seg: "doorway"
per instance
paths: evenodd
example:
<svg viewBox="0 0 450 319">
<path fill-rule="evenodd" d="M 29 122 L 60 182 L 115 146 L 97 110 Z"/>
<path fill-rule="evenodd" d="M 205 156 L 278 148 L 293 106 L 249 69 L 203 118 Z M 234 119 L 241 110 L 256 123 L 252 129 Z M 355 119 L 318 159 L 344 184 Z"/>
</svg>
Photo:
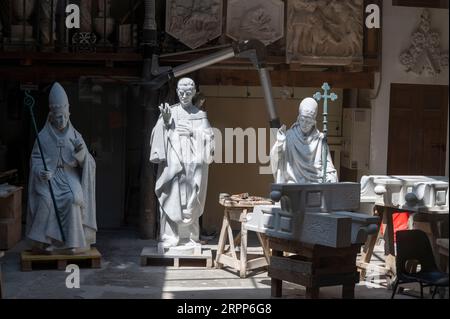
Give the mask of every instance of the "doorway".
<svg viewBox="0 0 450 319">
<path fill-rule="evenodd" d="M 416 175 L 445 176 L 448 105 L 448 86 L 438 85 L 391 84 L 389 123 L 388 161 L 387 170 L 388 175 Z"/>
</svg>

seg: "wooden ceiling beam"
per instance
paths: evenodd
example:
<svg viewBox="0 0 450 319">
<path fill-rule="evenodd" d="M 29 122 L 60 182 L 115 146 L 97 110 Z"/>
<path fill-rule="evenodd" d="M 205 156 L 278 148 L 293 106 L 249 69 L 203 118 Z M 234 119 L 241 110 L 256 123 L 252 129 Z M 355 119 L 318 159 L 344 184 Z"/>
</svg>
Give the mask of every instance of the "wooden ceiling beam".
<svg viewBox="0 0 450 319">
<path fill-rule="evenodd" d="M 87 76 L 93 76 L 101 77 L 99 76 L 112 77 L 133 77 L 140 78 L 141 74 L 141 69 L 137 67 L 118 68 L 118 67 L 111 68 L 103 67 L 85 67 L 73 66 L 35 65 L 26 67 L 8 66 L 2 65 L 0 68 L 0 78 L 25 82 L 33 82 L 35 83 L 53 81 L 71 80 L 78 81 L 80 77 Z"/>
<path fill-rule="evenodd" d="M 60 80 L 77 80 L 81 77 L 86 76 L 125 77 L 133 77 L 140 78 L 141 74 L 141 68 L 140 64 L 129 66 L 116 66 L 112 67 L 98 66 L 54 65 L 46 65 L 34 64 L 27 66 L 2 65 L 0 68 L 0 77 L 4 79 L 30 82 L 36 82 Z M 271 70 L 270 74 L 272 82 L 272 86 L 277 87 L 287 86 L 290 87 L 320 87 L 324 82 L 328 82 L 333 88 L 348 88 L 373 89 L 374 85 L 374 76 L 372 72 L 356 72 L 326 71 L 322 72 L 316 71 Z M 213 67 L 215 68 L 207 68 L 197 71 L 192 75 L 198 84 L 206 85 L 261 86 L 259 75 L 256 70 L 248 69 L 236 69 Z"/>
<path fill-rule="evenodd" d="M 374 89 L 374 74 L 371 72 L 339 72 L 291 71 L 271 71 L 270 74 L 273 87 L 320 87 L 324 82 L 328 82 L 333 87 L 347 89 L 353 88 L 364 89 Z M 195 78 L 198 84 L 203 85 L 225 85 L 248 86 L 260 86 L 259 73 L 255 70 L 239 70 L 217 69 L 204 69 L 195 72 Z"/>
</svg>

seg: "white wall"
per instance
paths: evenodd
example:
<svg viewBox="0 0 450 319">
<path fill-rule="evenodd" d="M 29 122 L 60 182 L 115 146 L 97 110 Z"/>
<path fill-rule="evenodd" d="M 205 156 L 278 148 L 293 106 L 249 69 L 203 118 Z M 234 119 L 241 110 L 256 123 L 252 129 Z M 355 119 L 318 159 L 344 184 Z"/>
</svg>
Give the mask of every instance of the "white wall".
<svg viewBox="0 0 450 319">
<path fill-rule="evenodd" d="M 410 7 L 392 6 L 392 1 L 384 1 L 383 10 L 383 17 L 382 32 L 383 36 L 382 49 L 382 57 L 381 88 L 378 97 L 372 101 L 371 161 L 370 166 L 371 173 L 384 175 L 387 171 L 387 162 L 390 94 L 390 89 L 391 83 L 427 84 L 442 85 L 448 85 L 449 72 L 447 68 L 438 76 L 433 78 L 429 78 L 425 76 L 419 76 L 405 72 L 399 60 L 400 54 L 410 46 L 411 34 L 417 29 L 423 9 Z M 448 51 L 449 27 L 449 10 L 445 9 L 430 9 L 432 20 L 432 28 L 438 30 L 441 34 L 441 48 Z M 377 83 L 380 79 L 380 73 L 377 77 Z M 447 138 L 447 151 L 448 149 L 448 136 Z M 448 152 L 447 154 L 447 167 L 448 165 Z"/>
</svg>

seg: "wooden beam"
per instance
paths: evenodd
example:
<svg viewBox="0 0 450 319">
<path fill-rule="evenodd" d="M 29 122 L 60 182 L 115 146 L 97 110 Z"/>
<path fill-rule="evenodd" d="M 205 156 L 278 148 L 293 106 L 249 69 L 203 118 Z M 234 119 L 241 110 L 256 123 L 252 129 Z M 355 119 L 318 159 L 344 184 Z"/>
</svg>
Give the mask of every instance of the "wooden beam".
<svg viewBox="0 0 450 319">
<path fill-rule="evenodd" d="M 110 56 L 110 60 L 105 60 L 106 56 L 104 54 L 103 57 L 95 60 L 97 62 L 104 62 L 98 65 L 92 64 L 74 65 L 48 64 L 40 63 L 36 60 L 30 65 L 23 66 L 3 64 L 0 68 L 0 77 L 8 79 L 22 81 L 31 81 L 78 80 L 79 77 L 86 76 L 127 77 L 141 77 L 140 62 L 134 63 L 130 63 L 121 67 L 120 63 L 115 63 L 113 67 L 105 67 L 104 61 L 124 61 L 125 57 Z M 373 89 L 374 85 L 374 76 L 372 72 L 335 72 L 327 71 L 321 72 L 317 71 L 287 70 L 272 70 L 270 73 L 273 86 L 306 87 L 320 87 L 324 82 L 328 82 L 335 88 L 348 88 Z M 254 69 L 239 69 L 224 68 L 227 66 L 216 66 L 211 68 L 206 68 L 195 72 L 195 78 L 199 84 L 205 85 L 261 86 L 258 72 Z M 17 58 L 24 58 L 27 56 L 18 54 Z M 56 56 L 62 62 L 63 56 Z M 76 61 L 83 61 L 81 58 Z M 38 55 L 38 59 L 42 57 Z M 65 58 L 69 57 L 64 55 Z"/>
<path fill-rule="evenodd" d="M 97 62 L 102 61 L 125 62 L 138 62 L 142 61 L 142 55 L 135 53 L 99 53 L 101 52 L 93 53 L 68 53 L 50 52 L 46 53 L 42 52 L 18 51 L 14 52 L 0 51 L 0 60 L 28 60 L 35 61 L 58 62 L 78 63 L 79 62 Z"/>
<path fill-rule="evenodd" d="M 437 8 L 448 9 L 449 7 L 449 0 L 392 0 L 392 4 L 395 6 L 399 6 L 418 7 Z"/>
<path fill-rule="evenodd" d="M 338 72 L 288 71 L 271 71 L 270 74 L 272 82 L 272 86 L 277 87 L 287 86 L 290 87 L 319 87 L 326 81 L 335 88 L 349 88 L 370 89 L 374 89 L 374 75 L 370 72 Z M 201 69 L 195 73 L 195 77 L 198 84 L 203 85 L 225 85 L 248 86 L 261 86 L 258 72 L 254 70 L 210 69 Z"/>
<path fill-rule="evenodd" d="M 135 77 L 140 78 L 141 76 L 140 68 L 137 64 L 136 67 L 125 67 L 121 68 L 117 67 L 112 68 L 102 67 L 83 66 L 39 65 L 27 66 L 29 67 L 10 66 L 0 65 L 0 77 L 9 80 L 39 82 L 63 80 L 74 80 L 78 81 L 79 78 L 85 76 L 125 77 Z"/>
</svg>

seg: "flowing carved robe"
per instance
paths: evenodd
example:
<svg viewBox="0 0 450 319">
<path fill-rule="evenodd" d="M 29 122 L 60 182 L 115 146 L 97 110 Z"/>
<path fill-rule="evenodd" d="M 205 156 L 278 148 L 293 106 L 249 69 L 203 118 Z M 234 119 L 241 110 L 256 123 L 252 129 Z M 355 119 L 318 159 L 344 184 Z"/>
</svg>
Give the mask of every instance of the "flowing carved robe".
<svg viewBox="0 0 450 319">
<path fill-rule="evenodd" d="M 276 141 L 271 151 L 271 162 L 272 170 L 276 183 L 321 183 L 323 175 L 322 157 L 323 143 L 323 134 L 319 132 L 315 127 L 308 136 L 305 136 L 297 122 L 293 127 L 286 132 L 286 139 L 283 141 Z M 331 156 L 328 149 L 327 160 L 327 182 L 335 183 L 338 182 L 337 173 L 332 162 Z"/>
<path fill-rule="evenodd" d="M 206 197 L 208 173 L 208 168 L 214 147 L 213 142 L 213 133 L 205 112 L 199 111 L 193 114 L 183 114 L 181 105 L 177 104 L 171 107 L 172 118 L 171 125 L 167 129 L 161 115 L 152 132 L 150 161 L 158 165 L 157 178 L 155 192 L 159 201 L 161 213 L 161 237 L 193 237 L 197 241 L 198 233 L 198 219 L 203 213 Z M 193 132 L 193 136 L 181 136 L 176 129 L 182 121 L 184 126 L 189 125 Z M 180 229 L 191 226 L 195 229 L 188 229 L 186 234 Z M 165 223 L 171 223 L 172 227 L 166 227 Z"/>
<path fill-rule="evenodd" d="M 51 181 L 66 241 L 61 248 L 85 248 L 96 242 L 96 233 L 97 229 L 96 218 L 95 185 L 95 173 L 96 165 L 94 159 L 89 153 L 80 133 L 75 130 L 69 121 L 66 133 L 61 134 L 57 133 L 48 120 L 46 124 L 39 134 L 42 149 L 48 170 L 54 173 Z M 53 244 L 55 240 L 62 243 L 62 238 L 50 193 L 48 182 L 39 178 L 40 171 L 44 169 L 39 149 L 36 141 L 33 148 L 30 163 L 29 194 L 27 221 L 27 238 L 40 243 Z M 77 139 L 82 142 L 85 151 L 84 159 L 74 155 L 74 146 L 69 139 Z"/>
</svg>

